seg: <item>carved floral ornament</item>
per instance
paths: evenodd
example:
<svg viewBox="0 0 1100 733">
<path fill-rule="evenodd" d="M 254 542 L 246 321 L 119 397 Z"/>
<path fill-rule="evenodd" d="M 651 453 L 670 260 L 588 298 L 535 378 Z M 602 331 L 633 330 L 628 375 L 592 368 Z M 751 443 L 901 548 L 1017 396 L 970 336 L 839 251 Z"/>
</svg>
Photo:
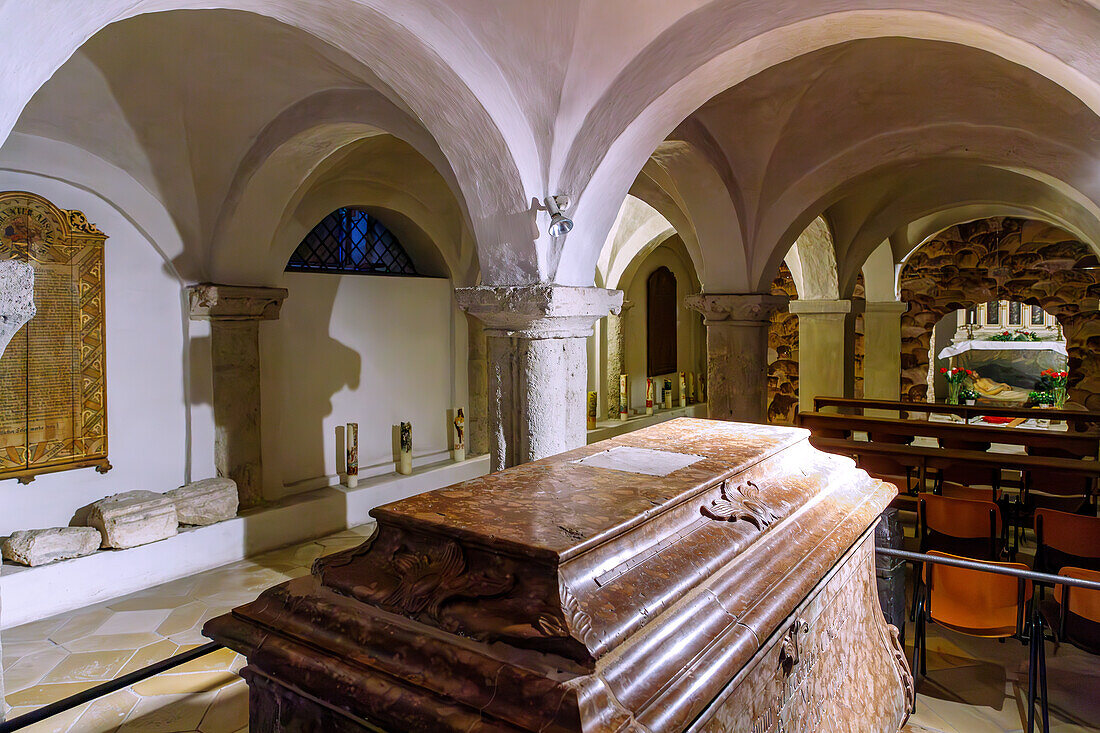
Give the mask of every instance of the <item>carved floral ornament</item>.
<svg viewBox="0 0 1100 733">
<path fill-rule="evenodd" d="M 789 298 L 765 294 L 704 294 L 689 295 L 684 302 L 687 307 L 703 314 L 707 325 L 727 323 L 731 325 L 742 323 L 749 325 L 766 325 L 775 313 L 783 311 L 787 306 Z"/>
<path fill-rule="evenodd" d="M 778 518 L 762 499 L 759 487 L 750 480 L 734 488 L 728 479 L 721 487 L 721 497 L 702 507 L 701 512 L 712 519 L 731 522 L 746 521 L 762 532 L 766 530 Z"/>
</svg>

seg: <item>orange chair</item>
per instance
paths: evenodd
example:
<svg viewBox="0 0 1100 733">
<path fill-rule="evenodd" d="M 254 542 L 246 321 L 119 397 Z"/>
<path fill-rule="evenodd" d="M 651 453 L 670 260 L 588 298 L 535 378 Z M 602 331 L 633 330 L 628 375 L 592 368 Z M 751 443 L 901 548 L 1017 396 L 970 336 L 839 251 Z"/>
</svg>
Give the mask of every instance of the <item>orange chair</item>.
<svg viewBox="0 0 1100 733">
<path fill-rule="evenodd" d="M 1028 689 L 1029 711 L 1028 731 L 1033 730 L 1037 689 L 1041 687 L 1041 700 L 1043 731 L 1048 729 L 1048 708 L 1046 690 L 1046 670 L 1041 617 L 1031 609 L 1033 586 L 1031 581 L 988 572 L 944 565 L 928 562 L 924 570 L 924 590 L 918 603 L 914 644 L 913 675 L 926 675 L 926 625 L 929 620 L 959 633 L 986 638 L 1015 638 L 1028 643 L 1030 656 Z M 996 566 L 1027 570 L 1027 566 L 1019 563 L 988 563 Z M 932 551 L 931 555 L 951 558 L 950 554 Z"/>
<path fill-rule="evenodd" d="M 1042 612 L 1048 626 L 1055 630 L 1055 637 L 1059 642 L 1065 641 L 1089 653 L 1100 654 L 1100 591 L 1057 585 L 1055 589 L 1055 599 L 1042 603 Z M 1065 577 L 1100 582 L 1100 571 L 1064 566 L 1058 574 Z"/>
<path fill-rule="evenodd" d="M 1035 571 L 1056 574 L 1064 567 L 1069 566 L 1100 571 L 1100 518 L 1067 513 L 1051 509 L 1039 509 L 1035 511 L 1034 526 L 1037 542 Z"/>
<path fill-rule="evenodd" d="M 955 498 L 922 492 L 918 500 L 918 515 L 917 534 L 920 552 L 927 553 L 934 551 L 967 557 L 974 560 L 999 561 L 1006 549 L 1005 530 L 999 506 L 992 501 Z M 914 620 L 921 591 L 922 574 L 919 565 L 914 586 L 910 617 Z"/>
<path fill-rule="evenodd" d="M 934 476 L 934 490 L 938 493 L 945 482 L 951 482 L 972 486 L 991 486 L 995 492 L 999 491 L 1001 479 L 1001 471 L 999 467 L 976 465 L 969 462 L 944 459 L 933 461 L 936 469 Z M 991 444 L 987 442 L 978 442 L 959 439 L 939 438 L 938 442 L 941 448 L 947 449 L 980 451 L 984 452 L 989 450 Z"/>
<path fill-rule="evenodd" d="M 1002 496 L 999 488 L 992 488 L 972 487 L 952 482 L 944 482 L 940 487 L 939 493 L 943 496 L 951 498 L 966 499 L 980 501 L 988 501 L 999 502 Z"/>
<path fill-rule="evenodd" d="M 1022 518 L 1038 509 L 1045 508 L 1074 513 L 1085 513 L 1096 516 L 1096 508 L 1093 503 L 1094 483 L 1089 477 L 1078 474 L 1053 470 L 1025 471 L 1020 510 Z M 1027 454 L 1036 456 L 1081 458 L 1062 449 L 1028 447 Z"/>
<path fill-rule="evenodd" d="M 1005 549 L 1005 528 L 1002 521 L 1000 508 L 994 501 L 951 497 L 925 493 L 920 495 L 918 503 L 918 534 L 921 552 L 939 551 L 980 560 L 999 561 Z"/>
<path fill-rule="evenodd" d="M 916 493 L 918 478 L 919 471 L 914 471 L 914 467 L 903 463 L 889 456 L 871 455 L 857 455 L 857 465 L 873 477 L 893 484 L 898 487 L 900 492 L 909 494 Z"/>
</svg>

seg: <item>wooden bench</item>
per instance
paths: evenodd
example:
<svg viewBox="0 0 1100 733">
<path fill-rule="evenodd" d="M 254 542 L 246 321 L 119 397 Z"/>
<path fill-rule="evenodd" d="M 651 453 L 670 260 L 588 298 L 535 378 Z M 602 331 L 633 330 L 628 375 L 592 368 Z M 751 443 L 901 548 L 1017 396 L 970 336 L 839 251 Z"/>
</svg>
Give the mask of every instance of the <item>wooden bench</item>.
<svg viewBox="0 0 1100 733">
<path fill-rule="evenodd" d="M 959 416 L 968 421 L 976 417 L 984 416 L 1062 420 L 1067 421 L 1071 430 L 1086 431 L 1100 425 L 1100 412 L 1079 410 L 1034 408 L 980 405 L 950 405 L 942 403 L 912 402 L 885 400 L 826 397 L 814 397 L 814 410 L 819 411 L 824 407 L 836 407 L 846 412 L 862 414 L 864 410 L 870 409 L 899 412 L 903 417 L 911 413 L 924 414 L 946 414 Z"/>
<path fill-rule="evenodd" d="M 900 419 L 829 413 L 810 412 L 798 414 L 796 424 L 809 429 L 818 437 L 847 438 L 854 431 L 866 432 L 870 435 L 918 436 L 932 438 L 945 442 L 997 443 L 1022 446 L 1026 448 L 1062 450 L 1080 456 L 1096 457 L 1100 451 L 1100 433 L 1069 433 L 980 425 L 975 425 L 907 419 Z"/>
</svg>

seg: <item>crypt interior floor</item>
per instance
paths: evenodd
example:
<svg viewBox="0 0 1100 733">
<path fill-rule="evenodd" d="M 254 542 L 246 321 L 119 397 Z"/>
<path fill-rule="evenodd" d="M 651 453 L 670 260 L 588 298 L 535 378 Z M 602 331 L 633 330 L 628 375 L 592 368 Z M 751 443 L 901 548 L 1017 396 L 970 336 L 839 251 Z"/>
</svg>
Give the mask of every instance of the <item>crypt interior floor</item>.
<svg viewBox="0 0 1100 733">
<path fill-rule="evenodd" d="M 321 539 L 281 549 L 128 596 L 4 631 L 3 665 L 11 718 L 207 641 L 199 631 L 206 620 L 254 598 L 262 589 L 307 572 L 315 558 L 359 544 L 374 526 L 366 525 Z M 225 649 L 25 729 L 31 733 L 140 733 L 240 733 L 247 730 L 247 688 L 236 673 L 245 660 Z M 1012 640 L 1005 643 L 963 636 L 932 625 L 929 631 L 928 676 L 920 681 L 917 709 L 905 729 L 913 733 L 998 733 L 1023 730 L 1026 723 L 1027 648 Z M 1057 652 L 1048 644 L 1047 653 L 1052 732 L 1100 731 L 1100 658 L 1063 645 Z"/>
</svg>

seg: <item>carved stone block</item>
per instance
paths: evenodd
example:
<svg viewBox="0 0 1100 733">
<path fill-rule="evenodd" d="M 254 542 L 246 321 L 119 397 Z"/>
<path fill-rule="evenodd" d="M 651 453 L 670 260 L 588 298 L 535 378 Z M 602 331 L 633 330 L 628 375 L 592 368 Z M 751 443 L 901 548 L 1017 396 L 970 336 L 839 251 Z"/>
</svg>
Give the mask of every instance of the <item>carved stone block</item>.
<svg viewBox="0 0 1100 733">
<path fill-rule="evenodd" d="M 166 492 L 165 496 L 171 498 L 176 508 L 179 524 L 184 525 L 209 525 L 235 517 L 238 509 L 238 497 L 236 483 L 230 478 L 211 478 L 191 483 L 177 489 Z"/>
<path fill-rule="evenodd" d="M 147 491 L 131 491 L 110 496 L 91 505 L 87 520 L 88 526 L 95 527 L 100 531 L 103 548 L 125 549 L 165 539 L 177 534 L 179 521 L 173 499 L 165 495 Z"/>
<path fill-rule="evenodd" d="M 100 549 L 101 535 L 94 527 L 67 527 L 58 528 L 17 531 L 5 540 L 0 547 L 4 559 L 28 566 L 36 566 L 87 555 Z"/>
<path fill-rule="evenodd" d="M 818 452 L 809 445 L 807 431 L 761 425 L 680 419 L 377 508 L 377 531 L 363 546 L 318 560 L 311 575 L 271 588 L 256 601 L 208 623 L 203 633 L 246 655 L 252 725 L 262 730 L 431 731 L 606 731 L 627 732 L 811 730 L 816 719 L 834 723 L 819 730 L 897 731 L 909 714 L 912 684 L 905 660 L 874 599 L 873 523 L 895 494 L 894 487 L 870 478 L 847 459 Z M 668 471 L 634 471 L 631 466 L 582 459 L 618 448 L 660 450 L 693 458 Z"/>
</svg>

